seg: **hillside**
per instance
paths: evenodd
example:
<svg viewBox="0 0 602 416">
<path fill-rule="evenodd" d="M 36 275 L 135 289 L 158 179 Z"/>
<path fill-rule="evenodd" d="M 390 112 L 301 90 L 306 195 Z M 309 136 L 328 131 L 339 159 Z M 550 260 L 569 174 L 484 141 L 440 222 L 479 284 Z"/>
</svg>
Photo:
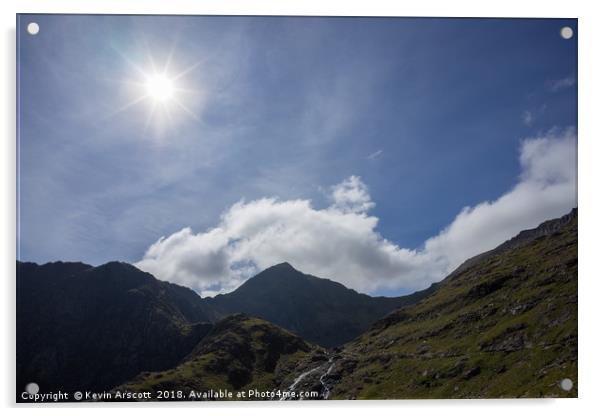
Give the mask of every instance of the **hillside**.
<svg viewBox="0 0 602 416">
<path fill-rule="evenodd" d="M 49 391 L 100 390 L 112 387 L 134 376 L 144 370 L 159 370 L 172 367 L 188 354 L 212 326 L 204 321 L 211 319 L 198 295 L 191 290 L 158 280 L 128 264 L 114 262 L 95 267 L 79 263 L 51 263 L 41 266 L 31 263 L 17 262 L 17 393 L 29 382 L 36 382 L 43 392 Z"/>
<path fill-rule="evenodd" d="M 372 297 L 347 288 L 341 284 L 330 280 L 316 277 L 300 272 L 287 263 L 282 263 L 269 268 L 250 279 L 233 292 L 227 294 L 205 299 L 210 307 L 223 316 L 233 313 L 243 313 L 265 319 L 293 332 L 310 342 L 327 347 L 341 345 L 359 335 L 377 320 L 398 307 L 416 302 L 433 291 L 435 287 L 407 296 L 389 298 L 385 297 Z"/>
<path fill-rule="evenodd" d="M 241 314 L 234 314 L 217 323 L 213 329 L 177 367 L 167 371 L 141 374 L 133 380 L 115 389 L 115 391 L 148 392 L 155 394 L 160 391 L 182 390 L 188 400 L 190 392 L 204 392 L 221 389 L 236 393 L 256 389 L 260 392 L 268 392 L 283 383 L 291 381 L 296 369 L 311 353 L 320 351 L 296 336 L 266 321 Z M 202 397 L 197 397 L 198 401 L 206 399 Z"/>
<path fill-rule="evenodd" d="M 338 283 L 302 273 L 286 263 L 274 266 L 253 277 L 232 293 L 202 300 L 194 291 L 159 280 L 129 264 L 114 262 L 95 267 L 80 263 L 17 264 L 17 392 L 28 382 L 38 382 L 42 391 L 109 390 L 128 390 L 136 392 L 229 390 L 291 393 L 313 392 L 312 399 L 490 398 L 495 397 L 577 397 L 577 212 L 576 208 L 568 215 L 523 232 L 495 249 L 468 260 L 442 281 L 421 292 L 398 298 L 372 297 L 358 293 Z M 559 387 L 562 379 L 571 379 L 574 385 L 566 391 Z M 238 399 L 270 399 L 266 396 Z"/>
<path fill-rule="evenodd" d="M 375 323 L 369 331 L 332 354 L 333 368 L 324 366 L 299 384 L 299 388 L 318 385 L 316 378 L 320 377 L 329 390 L 331 398 L 344 399 L 477 398 L 508 397 L 577 397 L 577 210 L 560 219 L 546 222 L 536 229 L 525 232 L 486 255 L 468 262 L 441 282 L 437 290 L 417 304 L 401 308 Z M 565 377 L 574 383 L 569 392 L 562 389 L 559 384 Z"/>
</svg>

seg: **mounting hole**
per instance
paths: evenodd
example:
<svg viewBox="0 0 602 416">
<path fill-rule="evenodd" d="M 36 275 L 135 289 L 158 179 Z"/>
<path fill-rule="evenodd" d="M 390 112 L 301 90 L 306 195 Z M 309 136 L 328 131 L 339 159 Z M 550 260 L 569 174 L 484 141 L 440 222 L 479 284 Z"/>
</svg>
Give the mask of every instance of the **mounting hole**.
<svg viewBox="0 0 602 416">
<path fill-rule="evenodd" d="M 38 24 L 35 22 L 30 22 L 27 26 L 27 31 L 30 35 L 34 35 L 38 34 L 39 30 L 40 29 Z"/>
<path fill-rule="evenodd" d="M 565 391 L 570 391 L 573 387 L 573 383 L 571 379 L 567 378 L 566 378 L 562 380 L 561 379 L 560 385 L 561 389 L 562 389 Z"/>
<path fill-rule="evenodd" d="M 567 26 L 563 27 L 562 27 L 560 31 L 560 34 L 562 38 L 567 40 L 572 38 L 573 36 L 573 30 L 571 27 Z"/>
<path fill-rule="evenodd" d="M 39 390 L 39 386 L 37 383 L 31 382 L 26 385 L 25 390 L 28 394 L 34 395 L 38 393 L 40 389 Z"/>
</svg>

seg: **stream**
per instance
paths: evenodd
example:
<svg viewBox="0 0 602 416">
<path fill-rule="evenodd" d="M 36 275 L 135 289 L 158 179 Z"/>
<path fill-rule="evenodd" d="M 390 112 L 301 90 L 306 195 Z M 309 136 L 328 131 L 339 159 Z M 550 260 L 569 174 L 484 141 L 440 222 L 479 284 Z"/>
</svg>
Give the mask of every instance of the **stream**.
<svg viewBox="0 0 602 416">
<path fill-rule="evenodd" d="M 323 371 L 319 377 L 319 381 L 323 388 L 321 393 L 319 397 L 323 399 L 328 399 L 330 392 L 330 388 L 326 385 L 325 379 L 331 372 L 335 366 L 334 357 L 331 355 L 326 363 L 323 363 L 309 370 L 302 373 L 294 379 L 292 383 L 287 387 L 286 392 L 294 392 L 299 383 L 303 381 L 306 377 L 321 370 Z M 285 395 L 279 400 L 291 400 L 291 398 Z M 300 400 L 304 400 L 301 397 Z"/>
<path fill-rule="evenodd" d="M 327 371 L 321 375 L 319 380 L 323 387 L 323 391 L 322 396 L 323 399 L 328 399 L 330 393 L 330 389 L 326 384 L 324 381 L 324 378 L 329 375 L 332 370 L 333 369 L 335 364 L 332 355 L 329 359 L 327 364 L 331 364 L 328 367 Z"/>
</svg>

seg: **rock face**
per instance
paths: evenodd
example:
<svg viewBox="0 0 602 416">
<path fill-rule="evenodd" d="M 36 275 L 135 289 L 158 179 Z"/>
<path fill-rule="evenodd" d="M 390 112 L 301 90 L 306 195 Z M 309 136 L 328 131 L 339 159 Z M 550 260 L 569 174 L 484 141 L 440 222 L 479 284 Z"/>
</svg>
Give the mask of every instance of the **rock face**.
<svg viewBox="0 0 602 416">
<path fill-rule="evenodd" d="M 177 367 L 167 371 L 141 374 L 133 380 L 115 389 L 137 392 L 155 392 L 175 389 L 184 391 L 187 399 L 190 392 L 201 392 L 220 389 L 232 392 L 246 391 L 256 389 L 261 392 L 271 391 L 292 375 L 299 362 L 305 360 L 312 350 L 317 349 L 295 335 L 266 321 L 241 314 L 234 314 L 217 323 L 211 331 Z M 253 397 L 243 397 L 242 399 L 253 399 Z"/>
<path fill-rule="evenodd" d="M 265 319 L 293 332 L 310 342 L 327 347 L 333 347 L 351 340 L 359 335 L 378 319 L 400 306 L 415 303 L 433 291 L 437 285 L 412 295 L 399 297 L 373 297 L 359 293 L 331 280 L 319 278 L 299 272 L 286 262 L 269 268 L 250 279 L 236 290 L 228 294 L 205 299 L 215 311 L 223 316 L 239 312 Z"/>
<path fill-rule="evenodd" d="M 160 370 L 173 367 L 195 347 L 212 326 L 206 322 L 211 318 L 196 293 L 183 287 L 160 281 L 128 264 L 115 262 L 96 267 L 78 263 L 51 263 L 41 266 L 31 263 L 17 262 L 17 396 L 28 382 L 38 383 L 41 392 L 55 391 L 100 390 L 110 388 L 133 377 L 143 370 Z"/>
<path fill-rule="evenodd" d="M 536 229 L 524 232 L 492 251 L 469 261 L 440 283 L 436 291 L 417 304 L 401 308 L 375 323 L 370 330 L 340 350 L 331 373 L 330 398 L 398 399 L 412 398 L 573 397 L 577 397 L 577 210 L 562 218 L 544 223 Z M 559 384 L 565 377 L 573 381 L 573 388 L 567 392 Z"/>
</svg>

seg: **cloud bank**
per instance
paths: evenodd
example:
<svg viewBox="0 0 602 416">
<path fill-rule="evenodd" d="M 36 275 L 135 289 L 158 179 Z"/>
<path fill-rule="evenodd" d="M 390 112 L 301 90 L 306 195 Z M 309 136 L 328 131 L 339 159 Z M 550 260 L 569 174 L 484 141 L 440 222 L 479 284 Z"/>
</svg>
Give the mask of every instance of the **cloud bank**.
<svg viewBox="0 0 602 416">
<path fill-rule="evenodd" d="M 358 176 L 351 176 L 331 189 L 331 205 L 323 209 L 315 209 L 309 199 L 283 200 L 271 198 L 237 202 L 223 213 L 217 226 L 204 232 L 195 233 L 188 227 L 153 243 L 136 266 L 162 279 L 193 288 L 204 296 L 231 291 L 257 272 L 285 260 L 304 272 L 331 279 L 362 292 L 368 293 L 383 290 L 397 290 L 404 292 L 421 289 L 443 278 L 466 259 L 495 247 L 524 229 L 532 228 L 545 220 L 563 215 L 577 205 L 576 191 L 576 134 L 572 128 L 562 131 L 554 130 L 545 135 L 524 140 L 519 150 L 521 173 L 514 187 L 494 201 L 486 201 L 472 207 L 465 207 L 438 235 L 428 238 L 420 249 L 403 249 L 377 232 L 378 219 L 369 212 L 376 205 L 371 199 L 368 187 Z"/>
</svg>

